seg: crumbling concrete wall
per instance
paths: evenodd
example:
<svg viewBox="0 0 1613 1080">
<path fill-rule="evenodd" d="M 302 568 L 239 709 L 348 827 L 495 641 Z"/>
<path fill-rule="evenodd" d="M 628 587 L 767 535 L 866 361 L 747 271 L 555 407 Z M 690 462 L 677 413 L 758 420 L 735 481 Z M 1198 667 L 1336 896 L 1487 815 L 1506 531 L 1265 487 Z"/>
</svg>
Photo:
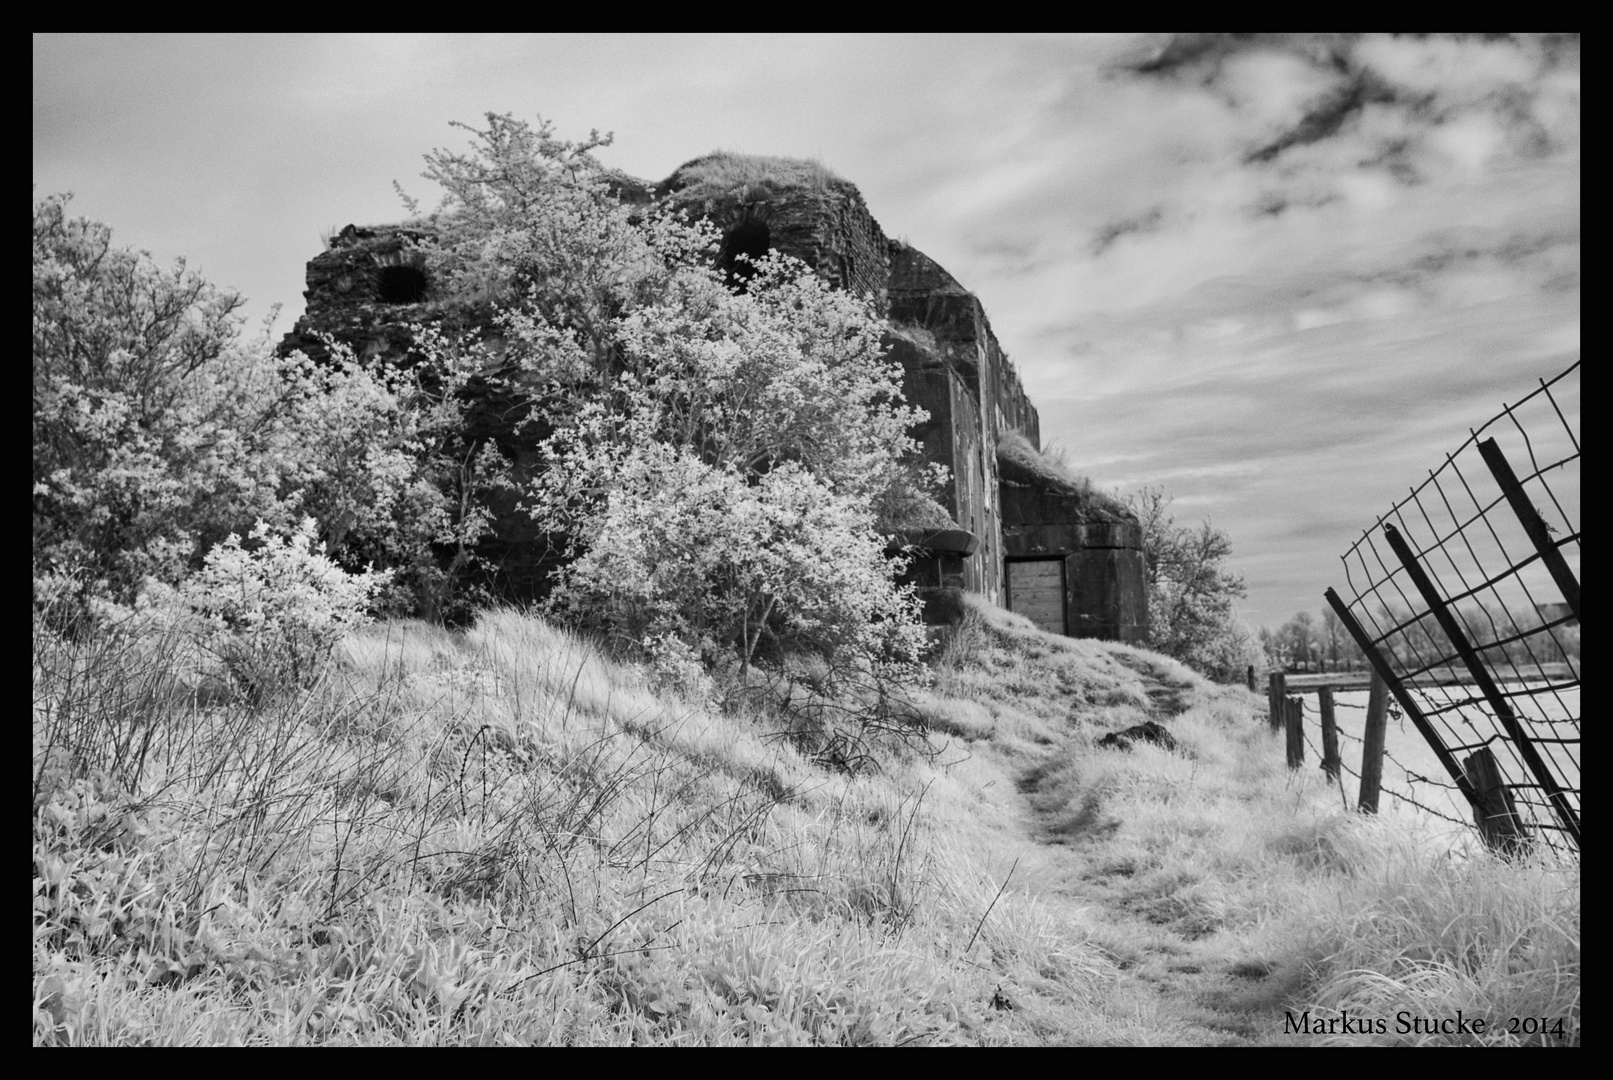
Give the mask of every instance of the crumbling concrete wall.
<svg viewBox="0 0 1613 1080">
<path fill-rule="evenodd" d="M 1040 571 L 1049 560 L 1062 560 L 1062 600 L 1055 630 L 1072 636 L 1093 637 L 1143 643 L 1147 635 L 1147 578 L 1141 526 L 1130 508 L 1061 472 L 1059 468 L 1009 445 L 1000 453 L 1000 505 L 1003 523 L 1005 560 L 1009 563 L 1034 562 L 1042 566 L 1006 570 L 1009 587 L 1004 605 L 1045 624 L 1050 578 Z M 1016 579 L 1027 596 L 1014 596 Z"/>
<path fill-rule="evenodd" d="M 936 263 L 912 246 L 894 240 L 890 245 L 891 263 L 888 318 L 905 341 L 893 353 L 909 375 L 904 387 L 910 403 L 931 411 L 933 421 L 950 429 L 944 442 L 931 435 L 926 445 L 928 456 L 951 466 L 955 475 L 950 509 L 958 523 L 980 536 L 980 545 L 968 564 L 969 587 L 996 602 L 1002 602 L 1004 549 L 996 446 L 1005 431 L 1017 431 L 1039 445 L 1039 417 L 1023 390 L 1018 374 L 998 343 L 979 300 Z M 944 394 L 935 375 L 914 376 L 938 369 L 949 373 Z"/>
<path fill-rule="evenodd" d="M 326 336 L 350 348 L 361 362 L 384 358 L 408 364 L 415 348 L 410 323 L 436 324 L 451 334 L 472 330 L 496 346 L 499 338 L 492 330 L 492 311 L 443 296 L 430 267 L 411 244 L 425 237 L 421 230 L 401 226 L 349 227 L 330 239 L 328 248 L 308 262 L 306 273 L 306 311 L 278 346 L 282 356 L 298 350 L 321 362 L 330 356 Z M 547 593 L 549 572 L 558 565 L 560 539 L 538 529 L 529 515 L 517 510 L 518 495 L 501 489 L 491 495 L 493 532 L 479 543 L 477 552 L 494 570 L 494 590 L 511 600 L 531 600 Z M 535 445 L 548 431 L 523 426 L 529 414 L 512 393 L 483 384 L 475 389 L 467 415 L 469 440 L 492 440 L 513 465 L 512 477 L 518 484 L 530 478 L 537 461 Z"/>
<path fill-rule="evenodd" d="M 431 271 L 408 245 L 422 234 L 400 226 L 361 228 L 350 225 L 329 240 L 329 247 L 306 264 L 305 312 L 279 346 L 282 355 L 299 350 L 318 360 L 329 355 L 322 335 L 328 335 L 352 347 L 359 359 L 366 360 L 382 355 L 403 355 L 413 346 L 408 322 L 432 315 L 437 292 Z"/>
<path fill-rule="evenodd" d="M 1000 593 L 1001 533 L 996 494 L 995 449 L 985 428 L 975 394 L 962 374 L 942 360 L 932 338 L 908 328 L 897 328 L 889 338 L 892 358 L 904 367 L 903 394 L 907 403 L 927 411 L 929 419 L 912 430 L 925 460 L 947 465 L 952 479 L 938 499 L 959 527 L 974 535 L 979 542 L 962 564 L 962 587 L 998 602 Z"/>
<path fill-rule="evenodd" d="M 889 318 L 893 324 L 923 328 L 936 341 L 938 357 L 961 374 L 978 400 L 983 403 L 982 417 L 989 423 L 993 443 L 1007 429 L 1021 432 L 1035 445 L 1040 445 L 1038 413 L 1025 394 L 1016 370 L 998 343 L 980 301 L 934 261 L 906 243 L 894 241 L 890 244 L 891 264 Z"/>
<path fill-rule="evenodd" d="M 705 178 L 707 159 L 696 159 L 683 166 L 655 188 L 656 196 L 674 206 L 711 220 L 724 234 L 725 249 L 718 261 L 731 257 L 735 236 L 765 237 L 766 247 L 799 258 L 832 285 L 871 299 L 881 313 L 886 309 L 889 274 L 888 241 L 855 186 L 820 169 L 804 171 L 805 179 L 758 179 L 723 188 Z"/>
</svg>

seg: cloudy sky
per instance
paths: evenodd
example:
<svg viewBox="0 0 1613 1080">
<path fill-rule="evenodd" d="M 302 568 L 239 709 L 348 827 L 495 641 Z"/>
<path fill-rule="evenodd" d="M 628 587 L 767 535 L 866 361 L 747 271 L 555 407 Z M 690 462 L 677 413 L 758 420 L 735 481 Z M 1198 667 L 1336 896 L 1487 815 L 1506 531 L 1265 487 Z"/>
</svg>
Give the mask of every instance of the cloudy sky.
<svg viewBox="0 0 1613 1080">
<path fill-rule="evenodd" d="M 189 265 L 248 296 L 255 319 L 281 303 L 280 333 L 302 312 L 303 269 L 327 228 L 400 219 L 394 181 L 431 205 L 437 194 L 419 177 L 424 152 L 466 143 L 449 125 L 494 111 L 552 120 L 563 138 L 613 131 L 605 162 L 652 181 L 711 149 L 816 158 L 857 185 L 886 232 L 924 250 L 979 296 L 1041 415 L 1043 437 L 1103 487 L 1164 486 L 1180 524 L 1207 519 L 1231 535 L 1250 622 L 1275 626 L 1298 609 L 1319 609 L 1346 547 L 1479 424 L 1579 358 L 1579 43 L 1553 39 L 1147 36 L 1001 37 L 45 37 L 34 37 L 34 193 L 73 191 L 72 212 L 109 223 L 116 240 Z"/>
</svg>

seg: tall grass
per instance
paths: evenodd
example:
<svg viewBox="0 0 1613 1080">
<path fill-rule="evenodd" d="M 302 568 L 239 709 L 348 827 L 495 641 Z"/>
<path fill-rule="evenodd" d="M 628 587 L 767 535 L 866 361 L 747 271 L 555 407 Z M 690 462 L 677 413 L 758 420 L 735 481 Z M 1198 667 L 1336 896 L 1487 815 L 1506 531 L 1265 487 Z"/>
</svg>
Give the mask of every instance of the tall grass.
<svg viewBox="0 0 1613 1080">
<path fill-rule="evenodd" d="M 765 722 L 651 694 L 637 669 L 612 662 L 585 641 L 528 616 L 491 613 L 464 635 L 398 622 L 353 635 L 315 686 L 260 703 L 205 699 L 168 677 L 163 643 L 38 638 L 35 659 L 35 1039 L 41 1043 L 843 1043 L 971 1040 L 991 978 L 958 955 L 993 886 L 939 848 L 928 816 L 923 756 L 854 778 L 815 767 Z"/>
<path fill-rule="evenodd" d="M 1483 1010 L 1567 1018 L 1578 1041 L 1578 881 L 1561 870 L 1430 851 L 1410 821 L 1346 817 L 1320 777 L 1288 773 L 1248 694 L 1211 687 L 1175 662 L 1140 649 L 1047 636 L 1019 617 L 976 604 L 938 650 L 935 685 L 909 711 L 923 738 L 874 744 L 878 768 L 826 768 L 783 711 L 759 699 L 726 709 L 652 690 L 642 671 L 535 617 L 497 611 L 459 634 L 408 621 L 372 626 L 348 638 L 314 683 L 247 702 L 196 674 L 179 640 L 102 633 L 71 640 L 36 630 L 33 666 L 34 1036 L 36 1044 L 843 1044 L 1282 1041 L 1284 1011 Z M 1169 724 L 1181 749 L 1099 750 L 1096 739 L 1165 703 L 1186 708 Z M 1214 978 L 1218 1004 L 1184 1006 Z"/>
</svg>

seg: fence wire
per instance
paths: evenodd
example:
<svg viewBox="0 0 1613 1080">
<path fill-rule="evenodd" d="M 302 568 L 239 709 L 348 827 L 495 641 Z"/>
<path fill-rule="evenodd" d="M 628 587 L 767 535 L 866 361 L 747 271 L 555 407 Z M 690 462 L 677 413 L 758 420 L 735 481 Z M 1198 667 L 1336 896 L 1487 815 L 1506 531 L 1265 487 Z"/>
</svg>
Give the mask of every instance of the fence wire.
<svg viewBox="0 0 1613 1080">
<path fill-rule="evenodd" d="M 1463 805 L 1463 798 L 1459 788 L 1447 779 L 1431 777 L 1399 760 L 1393 751 L 1386 746 L 1382 755 L 1399 771 L 1393 774 L 1385 769 L 1379 783 L 1379 792 L 1442 821 L 1471 829 L 1472 819 L 1453 816 L 1448 809 L 1451 805 Z M 1304 693 L 1300 693 L 1304 713 L 1316 715 L 1305 719 L 1302 728 L 1305 745 L 1318 763 L 1326 762 L 1324 752 L 1311 737 L 1312 728 L 1320 732 L 1319 709 L 1314 708 Z M 1335 701 L 1335 731 L 1341 742 L 1346 741 L 1364 749 L 1364 739 L 1342 726 L 1337 714 L 1344 711 L 1358 711 L 1362 713 L 1362 728 L 1367 706 Z M 1441 802 L 1445 809 L 1432 805 L 1417 793 L 1424 785 L 1446 793 L 1449 797 Z M 1339 764 L 1340 770 L 1354 780 L 1358 793 L 1362 775 L 1351 766 L 1341 745 Z M 1395 776 L 1403 776 L 1408 786 L 1403 789 L 1393 782 Z M 1391 720 L 1404 719 L 1392 707 L 1388 715 Z M 1347 806 L 1350 795 L 1347 789 L 1343 792 Z"/>
<path fill-rule="evenodd" d="M 1458 766 L 1483 748 L 1491 750 L 1523 827 L 1559 854 L 1577 857 L 1580 796 L 1580 749 L 1578 584 L 1581 564 L 1579 402 L 1579 362 L 1489 420 L 1353 545 L 1343 558 L 1346 582 L 1340 597 L 1370 644 L 1428 722 L 1435 751 Z M 1458 789 L 1457 784 L 1426 777 L 1427 783 Z"/>
</svg>

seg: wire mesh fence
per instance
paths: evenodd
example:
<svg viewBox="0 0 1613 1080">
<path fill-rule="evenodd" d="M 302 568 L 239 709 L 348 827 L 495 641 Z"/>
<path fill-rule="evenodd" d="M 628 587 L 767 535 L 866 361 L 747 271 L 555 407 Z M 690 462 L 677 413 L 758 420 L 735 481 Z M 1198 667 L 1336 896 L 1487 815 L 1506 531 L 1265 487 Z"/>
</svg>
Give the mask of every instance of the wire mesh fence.
<svg viewBox="0 0 1613 1080">
<path fill-rule="evenodd" d="M 1359 539 L 1343 557 L 1346 587 L 1325 596 L 1434 753 L 1446 777 L 1418 776 L 1425 783 L 1454 789 L 1468 803 L 1487 842 L 1509 849 L 1540 842 L 1559 855 L 1578 857 L 1580 825 L 1579 578 L 1581 557 L 1579 403 L 1578 362 L 1489 420 Z M 1413 793 L 1390 791 L 1395 797 L 1419 801 Z"/>
</svg>

